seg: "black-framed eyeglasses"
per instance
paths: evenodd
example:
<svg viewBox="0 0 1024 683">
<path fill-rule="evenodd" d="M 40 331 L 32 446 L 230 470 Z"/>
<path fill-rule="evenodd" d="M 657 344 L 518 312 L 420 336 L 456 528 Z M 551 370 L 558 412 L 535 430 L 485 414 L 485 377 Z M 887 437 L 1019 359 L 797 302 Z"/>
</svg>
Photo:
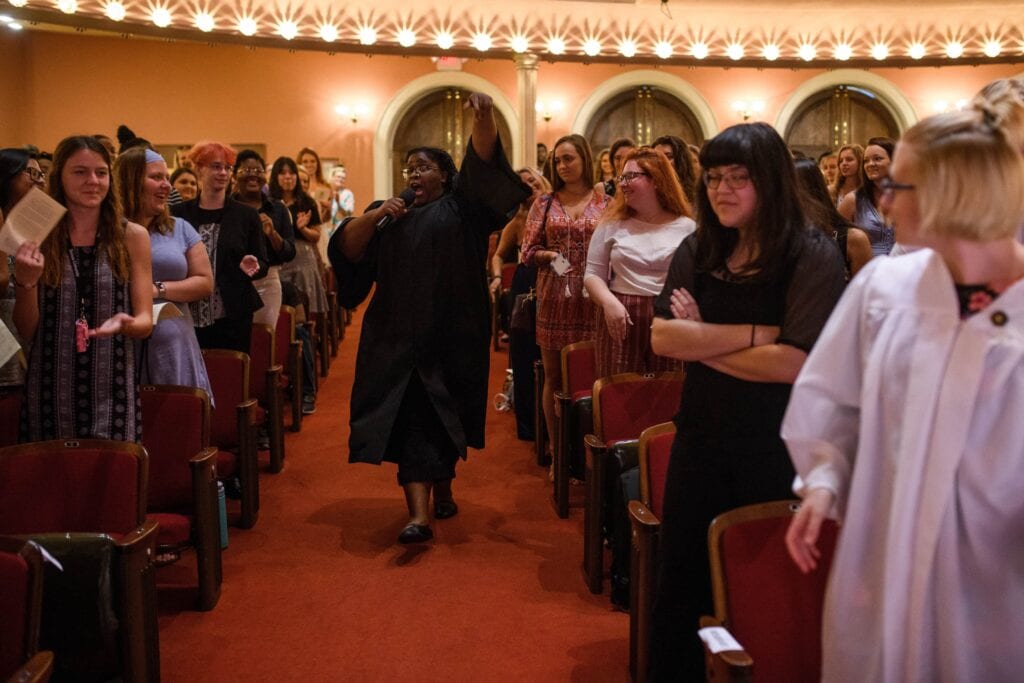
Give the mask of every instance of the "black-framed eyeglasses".
<svg viewBox="0 0 1024 683">
<path fill-rule="evenodd" d="M 239 167 L 237 170 L 237 175 L 244 177 L 250 176 L 251 177 L 261 176 L 265 173 L 264 169 L 257 167 Z"/>
<path fill-rule="evenodd" d="M 402 177 L 407 180 L 414 175 L 421 176 L 431 171 L 438 170 L 438 167 L 426 164 L 422 164 L 415 167 L 402 169 Z"/>
<path fill-rule="evenodd" d="M 31 181 L 38 184 L 42 184 L 45 180 L 45 174 L 41 170 L 29 167 L 25 167 L 24 171 L 29 177 Z"/>
<path fill-rule="evenodd" d="M 916 186 L 912 184 L 900 183 L 893 181 L 891 178 L 887 177 L 878 182 L 879 190 L 884 194 L 890 194 L 896 191 L 905 190 L 916 190 Z"/>
<path fill-rule="evenodd" d="M 724 174 L 707 172 L 703 174 L 704 183 L 708 189 L 717 190 L 724 180 L 727 187 L 733 190 L 740 190 L 746 187 L 750 181 L 749 173 L 745 171 L 736 171 Z"/>
<path fill-rule="evenodd" d="M 642 176 L 649 176 L 650 174 L 646 172 L 624 172 L 616 178 L 617 184 L 622 185 L 630 183 Z"/>
</svg>

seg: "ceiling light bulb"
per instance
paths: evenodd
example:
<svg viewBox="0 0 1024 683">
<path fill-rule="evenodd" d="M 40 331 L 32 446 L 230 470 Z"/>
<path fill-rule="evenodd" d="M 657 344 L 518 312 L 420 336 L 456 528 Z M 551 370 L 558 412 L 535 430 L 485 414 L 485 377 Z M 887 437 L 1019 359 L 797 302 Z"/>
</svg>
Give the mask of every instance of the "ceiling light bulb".
<svg viewBox="0 0 1024 683">
<path fill-rule="evenodd" d="M 985 42 L 983 48 L 983 52 L 987 57 L 994 58 L 1000 55 L 1002 48 L 1001 44 L 998 40 L 990 39 Z"/>
<path fill-rule="evenodd" d="M 951 41 L 945 45 L 945 49 L 946 55 L 951 59 L 958 59 L 963 55 L 965 50 L 963 44 L 958 41 Z"/>
<path fill-rule="evenodd" d="M 173 20 L 170 12 L 167 8 L 161 7 L 157 7 L 152 10 L 151 15 L 151 19 L 154 25 L 161 28 L 169 26 Z"/>
<path fill-rule="evenodd" d="M 660 41 L 655 46 L 655 55 L 662 59 L 667 59 L 671 57 L 673 53 L 673 48 L 670 42 L 664 41 Z"/>
<path fill-rule="evenodd" d="M 762 51 L 762 54 L 765 59 L 769 61 L 774 61 L 778 59 L 781 53 L 780 48 L 774 43 L 765 45 Z"/>
<path fill-rule="evenodd" d="M 619 51 L 622 56 L 629 58 L 635 56 L 637 49 L 635 41 L 627 38 L 621 41 L 619 45 Z"/>
<path fill-rule="evenodd" d="M 881 61 L 887 59 L 889 52 L 888 46 L 884 43 L 879 42 L 871 46 L 871 55 L 874 60 Z"/>
<path fill-rule="evenodd" d="M 14 21 L 7 23 L 8 29 L 16 31 L 20 31 L 23 29 L 23 25 L 21 23 Z"/>
<path fill-rule="evenodd" d="M 199 12 L 195 18 L 195 25 L 201 32 L 211 32 L 215 26 L 215 21 L 213 16 L 205 12 Z"/>
<path fill-rule="evenodd" d="M 118 0 L 114 0 L 106 5 L 104 9 L 104 14 L 110 19 L 114 21 L 122 21 L 126 16 L 126 10 L 123 4 Z"/>
<path fill-rule="evenodd" d="M 926 48 L 921 42 L 915 42 L 910 45 L 908 52 L 908 54 L 913 60 L 918 60 L 924 57 L 926 53 Z"/>
<path fill-rule="evenodd" d="M 246 16 L 240 19 L 237 26 L 239 32 L 246 36 L 251 36 L 255 35 L 258 29 L 258 25 L 254 18 Z"/>
<path fill-rule="evenodd" d="M 452 48 L 454 44 L 454 38 L 450 32 L 446 31 L 442 31 L 436 35 L 436 43 L 438 47 L 444 50 L 447 50 Z"/>
<path fill-rule="evenodd" d="M 840 43 L 835 47 L 834 54 L 835 59 L 842 61 L 847 61 L 853 56 L 853 47 L 847 43 Z"/>
<path fill-rule="evenodd" d="M 492 38 L 488 34 L 480 32 L 474 35 L 472 41 L 472 45 L 477 51 L 486 52 L 492 47 Z"/>
<path fill-rule="evenodd" d="M 0 15 L 0 23 L 5 24 L 9 24 L 14 21 L 10 16 L 6 15 Z"/>
<path fill-rule="evenodd" d="M 547 49 L 551 54 L 560 55 L 564 53 L 566 48 L 565 41 L 560 37 L 550 37 L 547 43 Z"/>
<path fill-rule="evenodd" d="M 289 41 L 294 39 L 298 34 L 298 26 L 294 21 L 286 20 L 279 23 L 277 31 L 280 36 Z"/>
<path fill-rule="evenodd" d="M 19 8 L 23 7 L 27 5 L 27 0 L 8 0 L 9 4 L 15 7 Z"/>
<path fill-rule="evenodd" d="M 329 43 L 336 41 L 338 37 L 338 30 L 334 25 L 325 23 L 319 28 L 319 35 L 322 40 Z"/>
<path fill-rule="evenodd" d="M 77 0 L 58 0 L 58 9 L 62 12 L 66 14 L 74 14 L 77 10 Z"/>
<path fill-rule="evenodd" d="M 691 49 L 691 55 L 695 58 L 699 60 L 705 59 L 709 53 L 709 49 L 706 43 L 699 41 L 694 43 Z"/>
<path fill-rule="evenodd" d="M 363 45 L 372 45 L 376 43 L 377 39 L 377 34 L 376 30 L 368 26 L 363 26 L 358 29 L 357 35 L 359 43 Z"/>
<path fill-rule="evenodd" d="M 521 34 L 517 34 L 512 37 L 510 44 L 511 48 L 515 53 L 520 54 L 525 53 L 529 48 L 529 41 L 525 35 Z"/>
<path fill-rule="evenodd" d="M 726 49 L 726 55 L 732 60 L 737 61 L 743 58 L 745 50 L 742 45 L 737 42 L 735 42 L 728 45 Z"/>
<path fill-rule="evenodd" d="M 415 45 L 417 38 L 416 33 L 410 29 L 404 28 L 399 31 L 397 35 L 397 42 L 403 47 L 410 47 Z"/>
<path fill-rule="evenodd" d="M 583 44 L 583 52 L 587 55 L 592 57 L 599 55 L 602 49 L 600 42 L 595 38 L 588 38 Z"/>
<path fill-rule="evenodd" d="M 816 56 L 816 50 L 815 46 L 809 43 L 804 43 L 799 47 L 798 52 L 799 58 L 805 61 L 812 61 Z"/>
</svg>

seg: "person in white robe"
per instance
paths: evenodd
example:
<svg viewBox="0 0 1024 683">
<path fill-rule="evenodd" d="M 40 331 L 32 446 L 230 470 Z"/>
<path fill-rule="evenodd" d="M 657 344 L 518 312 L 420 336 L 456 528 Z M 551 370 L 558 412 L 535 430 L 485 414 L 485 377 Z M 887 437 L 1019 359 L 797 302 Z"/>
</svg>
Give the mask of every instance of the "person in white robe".
<svg viewBox="0 0 1024 683">
<path fill-rule="evenodd" d="M 907 132 L 898 148 L 884 200 L 901 242 L 926 247 L 896 259 L 874 259 L 851 283 L 798 376 L 781 430 L 798 475 L 793 489 L 805 499 L 786 536 L 788 550 L 802 571 L 814 571 L 819 557 L 816 542 L 821 520 L 829 515 L 842 523 L 826 596 L 822 639 L 823 681 L 1010 681 L 1024 677 L 1024 247 L 1013 238 L 1024 214 L 1024 162 L 1002 128 L 998 113 L 980 106 L 925 119 Z"/>
</svg>

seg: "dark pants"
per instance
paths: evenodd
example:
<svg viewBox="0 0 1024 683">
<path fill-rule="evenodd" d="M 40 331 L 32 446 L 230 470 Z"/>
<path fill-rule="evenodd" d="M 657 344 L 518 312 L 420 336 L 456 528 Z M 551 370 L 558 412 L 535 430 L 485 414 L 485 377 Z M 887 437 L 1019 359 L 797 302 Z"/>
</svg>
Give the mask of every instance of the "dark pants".
<svg viewBox="0 0 1024 683">
<path fill-rule="evenodd" d="M 714 614 L 709 564 L 708 527 L 717 515 L 744 505 L 791 498 L 794 470 L 784 445 L 778 437 L 769 437 L 758 443 L 750 439 L 744 447 L 710 443 L 678 431 L 676 435 L 666 480 L 657 583 L 652 619 L 650 679 L 654 681 L 705 681 L 703 650 L 697 634 L 700 616 Z"/>
<path fill-rule="evenodd" d="M 212 325 L 205 327 L 195 327 L 196 335 L 200 348 L 205 349 L 223 349 L 236 350 L 249 355 L 252 329 L 253 314 L 250 313 L 240 318 L 222 318 L 215 321 Z"/>
<path fill-rule="evenodd" d="M 455 475 L 455 465 L 460 455 L 429 398 L 417 371 L 412 373 L 389 439 L 385 459 L 398 464 L 398 483 L 403 486 L 410 483 L 430 482 L 454 479 Z"/>
<path fill-rule="evenodd" d="M 315 353 L 313 343 L 308 329 L 303 325 L 296 325 L 296 335 L 301 342 L 302 346 L 303 384 L 303 391 L 304 397 L 315 397 L 316 393 L 315 360 Z M 321 331 L 322 335 L 327 331 Z"/>
<path fill-rule="evenodd" d="M 535 408 L 534 362 L 542 357 L 534 333 L 510 332 L 509 353 L 513 377 L 514 408 L 516 419 L 517 437 L 522 440 L 534 440 Z M 536 278 L 535 269 L 520 264 L 515 271 L 509 293 L 513 302 L 516 295 L 528 292 L 534 285 Z"/>
</svg>

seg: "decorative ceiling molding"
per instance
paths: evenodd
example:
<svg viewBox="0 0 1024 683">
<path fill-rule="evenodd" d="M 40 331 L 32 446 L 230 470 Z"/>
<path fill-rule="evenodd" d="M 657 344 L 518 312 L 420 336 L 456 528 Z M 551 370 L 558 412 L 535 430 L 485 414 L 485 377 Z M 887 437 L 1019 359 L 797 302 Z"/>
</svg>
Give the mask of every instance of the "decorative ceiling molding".
<svg viewBox="0 0 1024 683">
<path fill-rule="evenodd" d="M 338 6 L 329 0 L 124 0 L 8 0 L 7 21 L 135 36 L 317 51 L 476 58 L 505 58 L 528 51 L 547 61 L 628 64 L 776 68 L 856 68 L 967 65 L 1024 61 L 1024 2 L 957 3 L 948 0 L 858 3 L 816 2 L 775 3 L 734 0 L 697 8 L 691 3 L 634 0 L 630 2 L 550 2 L 531 0 L 516 2 L 453 0 L 440 9 L 413 10 L 395 0 Z"/>
</svg>

